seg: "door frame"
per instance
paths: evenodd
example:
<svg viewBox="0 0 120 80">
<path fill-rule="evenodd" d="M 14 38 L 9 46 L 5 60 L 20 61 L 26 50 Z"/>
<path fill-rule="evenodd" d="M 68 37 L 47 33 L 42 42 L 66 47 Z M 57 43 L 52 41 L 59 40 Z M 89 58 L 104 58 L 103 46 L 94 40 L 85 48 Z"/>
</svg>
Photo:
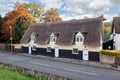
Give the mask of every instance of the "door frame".
<svg viewBox="0 0 120 80">
<path fill-rule="evenodd" d="M 56 47 L 55 50 L 55 57 L 59 57 L 59 48 Z"/>
<path fill-rule="evenodd" d="M 89 53 L 87 49 L 84 49 L 83 52 L 83 60 L 88 61 L 89 59 Z"/>
</svg>

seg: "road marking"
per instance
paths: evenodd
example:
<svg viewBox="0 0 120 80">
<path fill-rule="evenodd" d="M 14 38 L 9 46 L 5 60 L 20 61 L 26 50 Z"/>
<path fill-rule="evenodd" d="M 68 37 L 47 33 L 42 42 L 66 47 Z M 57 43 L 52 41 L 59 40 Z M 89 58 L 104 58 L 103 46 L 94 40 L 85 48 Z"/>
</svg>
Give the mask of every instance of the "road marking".
<svg viewBox="0 0 120 80">
<path fill-rule="evenodd" d="M 46 67 L 50 67 L 51 66 L 46 64 L 34 62 L 30 61 L 32 62 L 29 62 L 29 63 L 38 65 Z"/>
<path fill-rule="evenodd" d="M 74 72 L 87 74 L 97 76 L 101 75 L 99 74 L 94 73 L 90 72 L 82 71 L 72 69 L 66 68 L 64 68 L 64 70 Z"/>
</svg>

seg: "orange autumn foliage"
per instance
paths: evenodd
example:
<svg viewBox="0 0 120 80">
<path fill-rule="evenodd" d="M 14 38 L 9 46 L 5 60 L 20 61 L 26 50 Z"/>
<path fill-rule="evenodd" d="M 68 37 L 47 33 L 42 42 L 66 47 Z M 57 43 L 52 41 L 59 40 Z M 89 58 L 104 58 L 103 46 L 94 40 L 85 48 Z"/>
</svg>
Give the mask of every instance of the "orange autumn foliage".
<svg viewBox="0 0 120 80">
<path fill-rule="evenodd" d="M 45 17 L 45 22 L 58 22 L 62 21 L 62 19 L 59 15 L 57 11 L 58 10 L 51 8 L 53 9 L 48 10 Z"/>
<path fill-rule="evenodd" d="M 10 29 L 9 28 L 10 26 L 13 27 L 13 25 L 16 19 L 17 18 L 25 14 L 29 14 L 33 15 L 25 8 L 24 7 L 24 6 L 18 3 L 14 5 L 16 6 L 15 7 L 13 11 L 9 12 L 6 14 L 6 18 L 7 20 L 3 23 L 2 28 L 1 34 L 2 33 L 3 34 L 2 39 L 9 40 L 10 36 Z M 13 29 L 13 28 L 12 27 L 12 29 Z"/>
</svg>

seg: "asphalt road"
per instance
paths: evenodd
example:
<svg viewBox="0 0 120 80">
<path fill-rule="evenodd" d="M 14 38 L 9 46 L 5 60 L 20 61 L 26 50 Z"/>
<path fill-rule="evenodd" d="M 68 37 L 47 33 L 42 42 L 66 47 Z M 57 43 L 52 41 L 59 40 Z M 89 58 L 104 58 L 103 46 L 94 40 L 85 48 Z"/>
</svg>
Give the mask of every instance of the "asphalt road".
<svg viewBox="0 0 120 80">
<path fill-rule="evenodd" d="M 12 54 L 8 52 L 9 53 L 5 52 L 1 52 L 0 50 L 0 62 L 8 64 L 10 64 L 21 67 L 30 69 L 35 70 L 46 73 L 51 73 L 49 74 L 57 75 L 70 78 L 74 80 L 120 80 L 120 71 L 116 71 L 107 69 L 97 68 L 91 67 L 80 65 L 73 64 L 60 62 L 55 61 L 51 60 L 41 59 L 36 58 L 28 57 L 25 56 Z"/>
</svg>

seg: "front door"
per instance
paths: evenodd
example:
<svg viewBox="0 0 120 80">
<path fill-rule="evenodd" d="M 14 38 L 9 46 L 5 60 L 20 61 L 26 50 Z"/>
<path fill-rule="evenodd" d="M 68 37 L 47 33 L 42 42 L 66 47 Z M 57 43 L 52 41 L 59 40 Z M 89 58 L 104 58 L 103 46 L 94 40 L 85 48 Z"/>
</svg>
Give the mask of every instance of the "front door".
<svg viewBox="0 0 120 80">
<path fill-rule="evenodd" d="M 59 57 L 59 49 L 57 48 L 55 48 L 55 57 Z"/>
<path fill-rule="evenodd" d="M 88 56 L 88 50 L 83 50 L 83 60 L 87 60 L 88 62 L 88 58 L 89 54 Z"/>
</svg>

